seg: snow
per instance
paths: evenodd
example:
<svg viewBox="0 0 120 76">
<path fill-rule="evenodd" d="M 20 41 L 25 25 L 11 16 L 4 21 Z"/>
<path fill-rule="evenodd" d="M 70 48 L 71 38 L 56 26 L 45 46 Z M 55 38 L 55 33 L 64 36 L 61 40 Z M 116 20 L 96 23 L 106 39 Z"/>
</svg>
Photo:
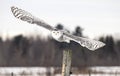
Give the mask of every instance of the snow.
<svg viewBox="0 0 120 76">
<path fill-rule="evenodd" d="M 111 67 L 91 67 L 90 69 L 94 71 L 94 70 L 97 71 L 108 73 L 114 73 L 119 72 L 120 74 L 120 66 L 113 66 Z"/>
<path fill-rule="evenodd" d="M 11 74 L 12 73 L 16 75 L 23 74 L 29 74 L 34 76 L 38 76 L 38 73 L 40 75 L 41 74 L 43 76 L 44 76 L 44 75 L 47 71 L 48 70 L 44 67 L 2 67 L 4 68 L 0 68 L 0 74 L 2 75 L 7 74 Z M 52 69 L 51 67 L 50 69 Z"/>
<path fill-rule="evenodd" d="M 24 74 L 25 75 L 26 74 L 28 76 L 47 76 L 46 73 L 50 73 L 52 75 L 50 76 L 61 76 L 61 74 L 56 74 L 54 75 L 54 71 L 56 70 L 52 67 L 47 67 L 49 68 L 43 67 L 0 67 L 0 76 L 9 76 L 7 75 L 11 76 L 11 74 L 14 74 L 14 76 L 22 76 Z M 105 66 L 101 67 L 95 66 L 97 67 L 89 67 L 88 69 L 94 72 L 94 71 L 98 73 L 91 73 L 91 76 L 120 76 L 120 66 L 105 67 L 103 67 Z M 71 74 L 73 75 L 69 75 L 72 76 L 89 76 L 89 74 Z"/>
</svg>

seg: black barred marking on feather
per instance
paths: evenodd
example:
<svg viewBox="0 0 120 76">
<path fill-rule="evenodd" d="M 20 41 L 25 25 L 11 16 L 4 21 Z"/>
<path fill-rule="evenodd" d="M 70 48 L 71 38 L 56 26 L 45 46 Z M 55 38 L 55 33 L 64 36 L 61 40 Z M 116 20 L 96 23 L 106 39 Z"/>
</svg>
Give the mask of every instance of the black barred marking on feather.
<svg viewBox="0 0 120 76">
<path fill-rule="evenodd" d="M 11 7 L 11 10 L 13 14 L 15 17 L 24 21 L 26 21 L 30 23 L 33 23 L 33 16 L 31 14 L 24 10 L 20 9 L 19 9 L 16 7 Z"/>
</svg>

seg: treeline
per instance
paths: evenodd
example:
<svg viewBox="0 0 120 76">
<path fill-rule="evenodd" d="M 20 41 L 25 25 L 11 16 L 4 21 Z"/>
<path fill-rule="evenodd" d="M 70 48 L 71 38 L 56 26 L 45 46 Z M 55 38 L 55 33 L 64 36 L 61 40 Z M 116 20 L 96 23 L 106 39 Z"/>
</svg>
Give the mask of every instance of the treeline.
<svg viewBox="0 0 120 76">
<path fill-rule="evenodd" d="M 64 49 L 70 49 L 73 51 L 72 60 L 72 66 L 76 67 L 85 66 L 119 66 L 120 64 L 120 41 L 118 41 L 115 43 L 112 36 L 108 36 L 99 38 L 99 40 L 107 44 L 106 45 L 106 46 L 95 51 L 91 51 L 86 48 L 81 47 L 80 45 L 72 41 L 71 42 L 70 44 L 62 43 L 60 43 L 56 41 L 51 38 L 48 38 L 48 40 L 43 40 L 39 37 L 38 37 L 35 39 L 31 37 L 29 38 L 25 37 L 22 35 L 18 35 L 12 39 L 8 39 L 5 41 L 2 40 L 2 38 L 0 38 L 0 66 L 36 66 L 47 66 L 45 67 L 54 66 L 61 66 L 62 62 L 62 53 Z M 76 27 L 75 31 L 73 33 L 74 35 L 79 36 L 83 36 L 82 31 L 83 29 L 80 27 Z M 64 27 L 60 24 L 58 24 L 56 28 L 60 29 L 64 29 Z"/>
</svg>

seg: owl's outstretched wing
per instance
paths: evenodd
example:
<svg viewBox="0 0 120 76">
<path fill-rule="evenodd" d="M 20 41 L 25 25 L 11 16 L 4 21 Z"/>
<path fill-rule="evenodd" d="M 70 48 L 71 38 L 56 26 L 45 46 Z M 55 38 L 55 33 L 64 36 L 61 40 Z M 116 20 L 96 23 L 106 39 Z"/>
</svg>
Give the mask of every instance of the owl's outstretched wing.
<svg viewBox="0 0 120 76">
<path fill-rule="evenodd" d="M 45 28 L 52 31 L 53 30 L 55 29 L 48 24 L 39 19 L 28 12 L 26 11 L 13 6 L 12 8 L 11 6 L 11 10 L 13 14 L 15 17 L 24 21 L 28 21 L 27 22 L 32 24 L 36 24 Z M 82 46 L 87 48 L 91 50 L 95 50 L 99 48 L 104 46 L 105 44 L 103 42 L 92 40 L 85 38 L 74 36 L 68 33 L 64 32 L 63 35 L 70 39 L 71 40 L 72 40 L 78 43 Z"/>
<path fill-rule="evenodd" d="M 70 34 L 65 32 L 63 35 L 64 35 L 69 39 L 78 43 L 82 46 L 88 48 L 88 49 L 93 51 L 98 49 L 106 45 L 105 44 L 105 43 L 95 40 L 85 38 L 76 36 Z"/>
<path fill-rule="evenodd" d="M 34 16 L 28 12 L 26 11 L 13 6 L 12 5 L 11 10 L 12 12 L 15 17 L 24 21 L 28 21 L 27 22 L 32 24 L 36 24 L 45 28 L 49 30 L 53 30 L 55 29 L 48 24 L 44 22 L 38 18 Z"/>
</svg>

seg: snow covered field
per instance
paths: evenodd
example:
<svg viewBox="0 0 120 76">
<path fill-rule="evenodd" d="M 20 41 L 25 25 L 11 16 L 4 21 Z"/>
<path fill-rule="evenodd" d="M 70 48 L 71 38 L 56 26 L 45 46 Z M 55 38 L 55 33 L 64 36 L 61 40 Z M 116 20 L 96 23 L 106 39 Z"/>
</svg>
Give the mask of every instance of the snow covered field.
<svg viewBox="0 0 120 76">
<path fill-rule="evenodd" d="M 61 74 L 57 74 L 53 73 L 55 72 L 55 69 L 52 67 L 47 68 L 43 67 L 0 67 L 0 76 L 61 76 Z M 87 68 L 92 72 L 90 73 L 85 73 L 83 74 L 84 73 L 80 74 L 74 74 L 74 73 L 70 76 L 120 76 L 120 66 L 114 66 L 116 67 L 112 66 L 114 67 L 91 67 Z"/>
</svg>

